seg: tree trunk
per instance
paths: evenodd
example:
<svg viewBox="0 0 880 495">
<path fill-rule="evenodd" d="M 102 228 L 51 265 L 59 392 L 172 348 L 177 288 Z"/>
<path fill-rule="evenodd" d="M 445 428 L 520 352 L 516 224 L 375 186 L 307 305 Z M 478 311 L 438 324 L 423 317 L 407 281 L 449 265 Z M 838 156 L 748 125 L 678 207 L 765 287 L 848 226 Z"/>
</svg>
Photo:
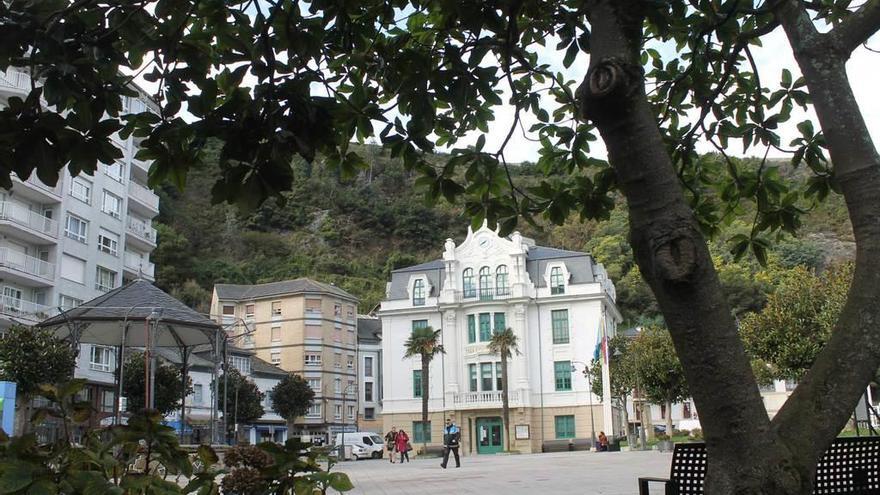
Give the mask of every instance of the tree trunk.
<svg viewBox="0 0 880 495">
<path fill-rule="evenodd" d="M 615 171 L 617 182 L 628 201 L 631 244 L 640 270 L 656 297 L 669 329 L 697 407 L 704 421 L 707 448 L 712 459 L 706 481 L 706 493 L 770 493 L 781 494 L 809 492 L 809 473 L 796 468 L 788 462 L 792 454 L 774 435 L 746 354 L 728 304 L 724 296 L 705 241 L 685 197 L 646 96 L 644 74 L 639 58 L 642 41 L 643 10 L 650 4 L 636 0 L 599 0 L 590 3 L 588 16 L 591 26 L 591 54 L 589 71 L 578 91 L 582 115 L 595 123 L 608 149 L 609 162 Z"/>
<path fill-rule="evenodd" d="M 429 379 L 429 369 L 430 359 L 426 354 L 422 354 L 422 381 L 421 385 L 422 389 L 422 427 L 423 449 L 423 453 L 426 453 L 427 449 L 427 437 L 430 430 L 428 424 Z"/>
<path fill-rule="evenodd" d="M 17 394 L 15 402 L 15 416 L 13 436 L 21 436 L 29 432 L 30 428 L 30 417 L 31 413 L 30 408 L 30 398 L 22 394 Z"/>
<path fill-rule="evenodd" d="M 502 379 L 502 410 L 503 416 L 504 438 L 506 442 L 506 446 L 505 451 L 510 451 L 509 406 L 508 383 L 507 363 L 508 359 L 506 350 L 502 349 L 501 355 Z"/>
<path fill-rule="evenodd" d="M 857 29 L 846 21 L 827 34 L 820 34 L 799 2 L 783 1 L 774 13 L 783 26 L 805 80 L 829 150 L 834 169 L 834 177 L 845 198 L 857 246 L 855 270 L 847 301 L 826 345 L 808 372 L 773 421 L 772 426 L 793 450 L 797 464 L 815 470 L 815 461 L 845 425 L 880 364 L 880 268 L 880 159 L 848 81 L 845 64 L 853 48 L 859 44 L 866 28 Z M 866 1 L 860 12 L 878 6 Z"/>
<path fill-rule="evenodd" d="M 666 416 L 665 421 L 666 433 L 671 441 L 673 434 L 672 409 L 672 401 L 667 400 L 665 404 L 666 410 Z"/>
<path fill-rule="evenodd" d="M 627 396 L 622 394 L 621 399 L 622 415 L 622 419 L 628 447 L 632 450 L 635 444 L 635 436 L 631 433 L 629 423 L 629 419 L 627 407 Z"/>
</svg>

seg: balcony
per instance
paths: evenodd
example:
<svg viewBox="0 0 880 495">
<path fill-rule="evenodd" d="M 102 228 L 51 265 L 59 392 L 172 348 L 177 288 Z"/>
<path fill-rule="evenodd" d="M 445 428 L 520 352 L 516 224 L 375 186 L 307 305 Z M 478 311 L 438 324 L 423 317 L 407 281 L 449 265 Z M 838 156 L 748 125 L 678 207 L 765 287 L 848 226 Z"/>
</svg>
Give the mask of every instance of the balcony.
<svg viewBox="0 0 880 495">
<path fill-rule="evenodd" d="M 23 197 L 38 203 L 57 203 L 61 201 L 62 193 L 62 185 L 63 179 L 59 178 L 55 186 L 50 186 L 45 184 L 37 178 L 35 170 L 26 180 L 21 180 L 14 173 L 11 176 L 14 182 L 21 185 L 15 188 L 15 190 L 19 196 Z"/>
<path fill-rule="evenodd" d="M 148 221 L 138 219 L 134 218 L 130 218 L 127 224 L 127 231 L 130 235 L 126 236 L 126 240 L 132 240 L 146 250 L 151 250 L 156 247 L 157 237 L 157 233 L 155 229 L 150 226 Z"/>
<path fill-rule="evenodd" d="M 123 262 L 124 268 L 129 272 L 136 276 L 139 276 L 150 279 L 154 279 L 155 266 L 153 263 L 149 262 L 147 258 L 143 255 L 126 250 L 124 253 Z"/>
<path fill-rule="evenodd" d="M 455 291 L 455 303 L 468 302 L 484 302 L 507 299 L 511 297 L 511 292 L 508 286 L 492 288 L 492 287 L 476 289 L 472 288 L 462 291 Z"/>
<path fill-rule="evenodd" d="M 502 407 L 502 391 L 485 391 L 483 392 L 471 392 L 455 394 L 454 399 L 454 407 L 457 409 L 489 409 Z M 509 393 L 508 399 L 510 407 L 523 405 L 522 404 L 520 391 L 513 391 Z"/>
<path fill-rule="evenodd" d="M 26 320 L 30 322 L 37 323 L 58 313 L 57 308 L 43 305 L 20 299 L 6 296 L 0 297 L 0 314 L 10 317 Z"/>
<path fill-rule="evenodd" d="M 54 281 L 55 271 L 55 265 L 53 264 L 11 249 L 6 247 L 0 247 L 0 271 L 9 272 L 16 277 L 15 279 L 29 285 L 34 285 L 34 281 L 39 285 L 49 285 Z"/>
<path fill-rule="evenodd" d="M 145 186 L 134 181 L 135 180 L 130 180 L 128 186 L 129 197 L 135 201 L 130 204 L 135 207 L 140 206 L 141 210 L 156 214 L 159 210 L 159 197 L 151 190 Z"/>
<path fill-rule="evenodd" d="M 36 243 L 45 242 L 47 238 L 53 240 L 58 238 L 58 222 L 55 221 L 35 211 L 30 210 L 26 205 L 20 203 L 9 201 L 2 201 L 0 204 L 0 223 L 5 223 L 18 229 L 28 235 L 28 240 Z"/>
<path fill-rule="evenodd" d="M 12 90 L 11 92 L 20 95 L 28 95 L 31 89 L 31 84 L 29 75 L 21 70 L 10 67 L 4 72 L 0 72 L 0 87 L 7 91 Z"/>
</svg>

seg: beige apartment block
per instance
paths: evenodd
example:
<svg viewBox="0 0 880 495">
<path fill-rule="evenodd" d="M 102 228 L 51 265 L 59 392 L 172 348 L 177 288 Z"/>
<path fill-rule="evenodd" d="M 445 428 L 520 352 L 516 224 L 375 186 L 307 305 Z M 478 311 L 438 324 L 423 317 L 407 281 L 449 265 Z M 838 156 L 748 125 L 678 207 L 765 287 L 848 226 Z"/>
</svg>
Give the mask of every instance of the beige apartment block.
<svg viewBox="0 0 880 495">
<path fill-rule="evenodd" d="M 354 432 L 358 409 L 357 376 L 357 298 L 336 286 L 304 278 L 293 280 L 254 285 L 216 284 L 214 290 L 211 312 L 223 324 L 232 345 L 254 351 L 258 357 L 288 372 L 303 376 L 317 394 L 312 407 L 306 416 L 296 419 L 290 436 L 302 436 L 306 441 L 317 437 L 327 440 L 344 429 Z"/>
</svg>

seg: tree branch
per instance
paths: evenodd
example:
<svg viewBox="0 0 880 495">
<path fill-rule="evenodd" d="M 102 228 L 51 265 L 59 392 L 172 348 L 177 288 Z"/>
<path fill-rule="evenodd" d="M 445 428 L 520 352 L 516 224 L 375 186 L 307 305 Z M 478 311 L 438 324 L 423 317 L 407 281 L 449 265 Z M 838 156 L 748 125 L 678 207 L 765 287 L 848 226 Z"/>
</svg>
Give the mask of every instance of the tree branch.
<svg viewBox="0 0 880 495">
<path fill-rule="evenodd" d="M 830 32 L 835 41 L 838 48 L 846 54 L 850 54 L 862 44 L 868 41 L 868 39 L 880 30 L 880 0 L 868 0 L 855 12 L 847 18 L 838 26 Z"/>
</svg>

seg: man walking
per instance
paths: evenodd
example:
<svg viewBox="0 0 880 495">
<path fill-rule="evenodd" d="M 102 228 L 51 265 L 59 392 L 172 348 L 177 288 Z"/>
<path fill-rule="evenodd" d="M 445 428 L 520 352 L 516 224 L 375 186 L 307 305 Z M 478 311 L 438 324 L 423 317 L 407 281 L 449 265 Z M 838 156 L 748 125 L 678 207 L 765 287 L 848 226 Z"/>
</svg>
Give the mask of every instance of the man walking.
<svg viewBox="0 0 880 495">
<path fill-rule="evenodd" d="M 460 467 L 459 447 L 460 445 L 460 428 L 454 424 L 453 420 L 450 418 L 446 420 L 446 425 L 444 429 L 443 439 L 444 451 L 441 467 L 445 469 L 448 462 L 450 451 L 453 453 L 456 464 L 456 469 Z"/>
</svg>

